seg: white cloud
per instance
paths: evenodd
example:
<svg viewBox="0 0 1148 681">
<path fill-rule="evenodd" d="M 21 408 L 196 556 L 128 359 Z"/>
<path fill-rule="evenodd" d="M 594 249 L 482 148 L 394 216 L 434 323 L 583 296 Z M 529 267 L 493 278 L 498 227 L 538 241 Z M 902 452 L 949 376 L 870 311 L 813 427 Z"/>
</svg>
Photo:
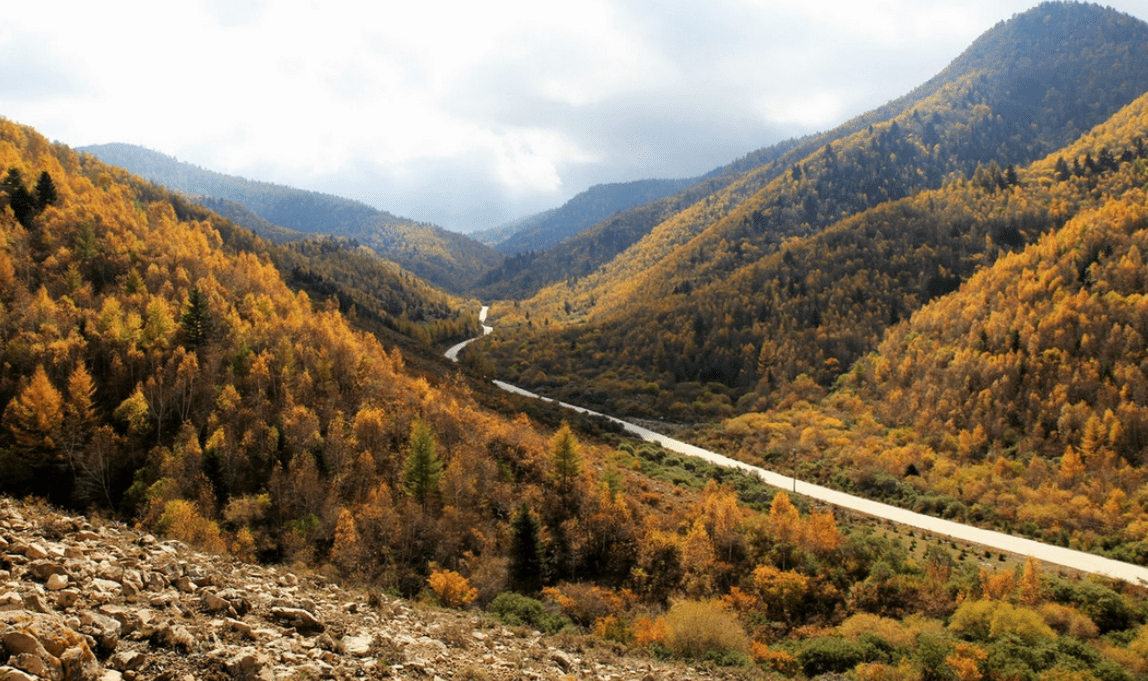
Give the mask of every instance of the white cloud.
<svg viewBox="0 0 1148 681">
<path fill-rule="evenodd" d="M 558 204 L 592 182 L 698 174 L 781 138 L 826 128 L 907 92 L 943 68 L 983 31 L 1037 0 L 877 0 L 866 2 L 751 0 L 674 1 L 618 0 L 542 3 L 536 0 L 438 1 L 364 3 L 348 0 L 104 0 L 41 0 L 34 12 L 10 13 L 0 28 L 0 83 L 6 116 L 72 145 L 119 141 L 144 145 L 217 170 L 349 195 L 401 214 L 467 230 Z M 1129 0 L 1117 9 L 1148 17 L 1148 0 Z"/>
</svg>

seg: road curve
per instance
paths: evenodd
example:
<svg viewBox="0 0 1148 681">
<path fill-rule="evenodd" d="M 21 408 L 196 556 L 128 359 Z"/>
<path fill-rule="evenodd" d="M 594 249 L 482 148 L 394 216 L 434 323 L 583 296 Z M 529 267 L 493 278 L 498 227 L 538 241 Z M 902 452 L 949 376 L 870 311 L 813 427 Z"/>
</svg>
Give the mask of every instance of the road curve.
<svg viewBox="0 0 1148 681">
<path fill-rule="evenodd" d="M 454 362 L 458 362 L 458 356 L 462 349 L 478 338 L 471 338 L 455 345 L 448 349 L 445 353 L 446 358 Z M 485 322 L 489 308 L 489 306 L 482 306 L 479 315 L 479 320 L 483 330 L 483 336 L 488 335 L 493 331 L 493 327 L 487 326 Z"/>
<path fill-rule="evenodd" d="M 937 535 L 981 545 L 991 549 L 1029 556 L 1041 561 L 1093 574 L 1101 575 L 1140 585 L 1148 585 L 1148 568 L 1110 559 L 1093 554 L 1038 542 L 1034 540 L 971 526 L 910 511 L 803 481 L 751 465 L 669 437 L 614 417 L 564 402 L 556 402 L 561 406 L 586 414 L 603 417 L 619 424 L 625 431 L 677 453 L 700 458 L 718 465 L 742 470 L 757 475 L 767 484 L 849 510 L 920 529 Z M 531 398 L 555 402 L 551 399 L 495 379 L 494 384 L 507 392 Z M 459 351 L 468 341 L 451 348 L 446 355 L 455 362 Z M 494 330 L 484 324 L 488 307 L 484 306 L 480 315 L 485 335 Z"/>
</svg>

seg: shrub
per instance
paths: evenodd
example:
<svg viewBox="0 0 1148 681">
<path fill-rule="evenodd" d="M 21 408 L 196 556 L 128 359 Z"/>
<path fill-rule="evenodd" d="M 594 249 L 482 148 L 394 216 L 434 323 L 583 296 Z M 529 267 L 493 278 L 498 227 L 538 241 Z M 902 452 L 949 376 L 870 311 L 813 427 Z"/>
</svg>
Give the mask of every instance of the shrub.
<svg viewBox="0 0 1148 681">
<path fill-rule="evenodd" d="M 505 592 L 498 595 L 488 607 L 488 612 L 503 624 L 510 626 L 529 626 L 545 633 L 557 633 L 567 626 L 572 626 L 570 620 L 559 614 L 549 612 L 541 601 L 512 592 Z"/>
<path fill-rule="evenodd" d="M 977 600 L 964 602 L 954 614 L 949 625 L 952 631 L 973 640 L 986 642 L 1006 636 L 1012 636 L 1031 644 L 1039 639 L 1054 638 L 1055 634 L 1038 613 L 1027 608 L 1014 606 L 1006 602 L 996 601 Z"/>
<path fill-rule="evenodd" d="M 470 586 L 469 580 L 456 572 L 449 570 L 436 570 L 431 575 L 427 582 L 436 595 L 441 605 L 452 608 L 464 608 L 474 601 L 478 594 L 478 590 Z"/>
<path fill-rule="evenodd" d="M 1045 603 L 1038 606 L 1037 610 L 1048 625 L 1059 634 L 1071 636 L 1083 640 L 1093 640 L 1100 634 L 1098 628 L 1094 622 L 1075 608 L 1057 603 Z"/>
<path fill-rule="evenodd" d="M 582 627 L 589 628 L 598 620 L 622 611 L 626 605 L 621 597 L 607 589 L 592 585 L 573 583 L 569 583 L 556 587 L 548 587 L 542 590 L 544 597 L 555 601 L 565 615 Z"/>
<path fill-rule="evenodd" d="M 640 616 L 636 618 L 633 626 L 634 636 L 634 642 L 640 646 L 664 645 L 666 638 L 666 630 L 665 621 L 662 617 L 652 618 L 645 616 Z"/>
<path fill-rule="evenodd" d="M 851 642 L 840 637 L 813 638 L 805 642 L 798 654 L 797 659 L 803 673 L 810 678 L 823 674 L 832 673 L 843 673 L 868 660 L 866 646 L 858 642 Z"/>
<path fill-rule="evenodd" d="M 706 659 L 712 653 L 727 651 L 748 654 L 750 647 L 750 641 L 742 627 L 721 601 L 714 600 L 704 601 L 683 600 L 675 603 L 665 617 L 666 645 L 671 652 L 680 657 L 692 659 Z"/>
<path fill-rule="evenodd" d="M 751 650 L 752 657 L 763 667 L 790 677 L 795 676 L 799 670 L 797 659 L 789 652 L 771 649 L 766 645 L 756 641 L 752 643 Z"/>
<path fill-rule="evenodd" d="M 625 645 L 630 644 L 634 639 L 634 632 L 632 627 L 629 622 L 614 615 L 609 615 L 597 619 L 594 623 L 593 629 L 595 636 L 604 640 L 610 640 Z"/>
<path fill-rule="evenodd" d="M 1127 629 L 1132 623 L 1133 612 L 1121 595 L 1110 588 L 1098 582 L 1085 580 L 1073 581 L 1057 578 L 1049 578 L 1048 583 L 1053 599 L 1061 603 L 1073 605 L 1091 619 L 1099 628 L 1101 634 Z"/>
<path fill-rule="evenodd" d="M 164 503 L 163 512 L 156 525 L 156 531 L 163 536 L 181 541 L 205 551 L 216 553 L 226 552 L 226 543 L 223 538 L 219 526 L 201 515 L 197 503 L 176 499 Z"/>
</svg>

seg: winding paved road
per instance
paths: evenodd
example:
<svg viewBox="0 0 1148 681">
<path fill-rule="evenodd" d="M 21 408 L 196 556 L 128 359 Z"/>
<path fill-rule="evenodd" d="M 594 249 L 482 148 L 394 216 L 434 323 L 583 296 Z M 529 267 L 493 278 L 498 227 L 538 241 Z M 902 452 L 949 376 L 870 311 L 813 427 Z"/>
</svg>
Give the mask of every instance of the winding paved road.
<svg viewBox="0 0 1148 681">
<path fill-rule="evenodd" d="M 559 401 L 561 406 L 586 414 L 604 417 L 621 425 L 623 429 L 647 441 L 659 443 L 666 449 L 685 455 L 697 457 L 715 464 L 746 471 L 757 475 L 770 485 L 846 509 L 920 529 L 934 534 L 981 545 L 991 549 L 1029 556 L 1035 559 L 1089 573 L 1111 577 L 1135 584 L 1148 585 L 1148 568 L 1106 558 L 1097 555 L 1042 543 L 1029 539 L 932 517 L 805 482 L 742 462 L 669 437 L 614 417 Z M 554 401 L 529 391 L 495 379 L 494 384 L 505 391 L 539 400 Z M 458 353 L 470 340 L 448 349 L 446 356 L 456 362 Z M 489 307 L 484 306 L 479 314 L 485 336 L 494 330 L 484 323 Z"/>
<path fill-rule="evenodd" d="M 453 346 L 446 351 L 445 356 L 453 362 L 458 362 L 458 356 L 462 349 L 478 338 L 471 338 Z M 482 306 L 479 315 L 479 320 L 483 330 L 483 336 L 488 335 L 493 332 L 493 327 L 487 326 L 485 323 L 487 315 L 490 306 Z"/>
</svg>

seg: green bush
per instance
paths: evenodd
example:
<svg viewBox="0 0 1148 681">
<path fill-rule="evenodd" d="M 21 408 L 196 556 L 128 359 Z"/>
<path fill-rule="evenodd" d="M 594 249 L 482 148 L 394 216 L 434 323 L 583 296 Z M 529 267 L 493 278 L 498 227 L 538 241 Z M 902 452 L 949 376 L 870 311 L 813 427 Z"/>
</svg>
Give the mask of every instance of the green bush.
<svg viewBox="0 0 1148 681">
<path fill-rule="evenodd" d="M 1132 626 L 1134 618 L 1133 611 L 1121 595 L 1110 588 L 1098 582 L 1088 580 L 1074 581 L 1061 578 L 1049 578 L 1048 583 L 1049 591 L 1055 601 L 1076 607 L 1096 623 L 1102 634 L 1114 631 L 1124 630 Z"/>
<path fill-rule="evenodd" d="M 749 667 L 753 665 L 753 658 L 748 654 L 743 652 L 732 650 L 712 650 L 705 654 L 704 660 L 716 666 L 725 667 Z"/>
<path fill-rule="evenodd" d="M 558 613 L 553 613 L 547 610 L 545 605 L 540 601 L 523 595 L 511 592 L 503 592 L 496 597 L 487 608 L 487 612 L 500 622 L 508 626 L 528 626 L 549 634 L 557 633 L 568 626 L 573 626 L 569 619 Z"/>
<path fill-rule="evenodd" d="M 812 638 L 806 642 L 798 653 L 797 660 L 804 674 L 810 678 L 827 673 L 845 673 L 859 664 L 870 661 L 868 657 L 871 652 L 869 647 L 859 642 L 852 642 L 840 637 Z"/>
</svg>

